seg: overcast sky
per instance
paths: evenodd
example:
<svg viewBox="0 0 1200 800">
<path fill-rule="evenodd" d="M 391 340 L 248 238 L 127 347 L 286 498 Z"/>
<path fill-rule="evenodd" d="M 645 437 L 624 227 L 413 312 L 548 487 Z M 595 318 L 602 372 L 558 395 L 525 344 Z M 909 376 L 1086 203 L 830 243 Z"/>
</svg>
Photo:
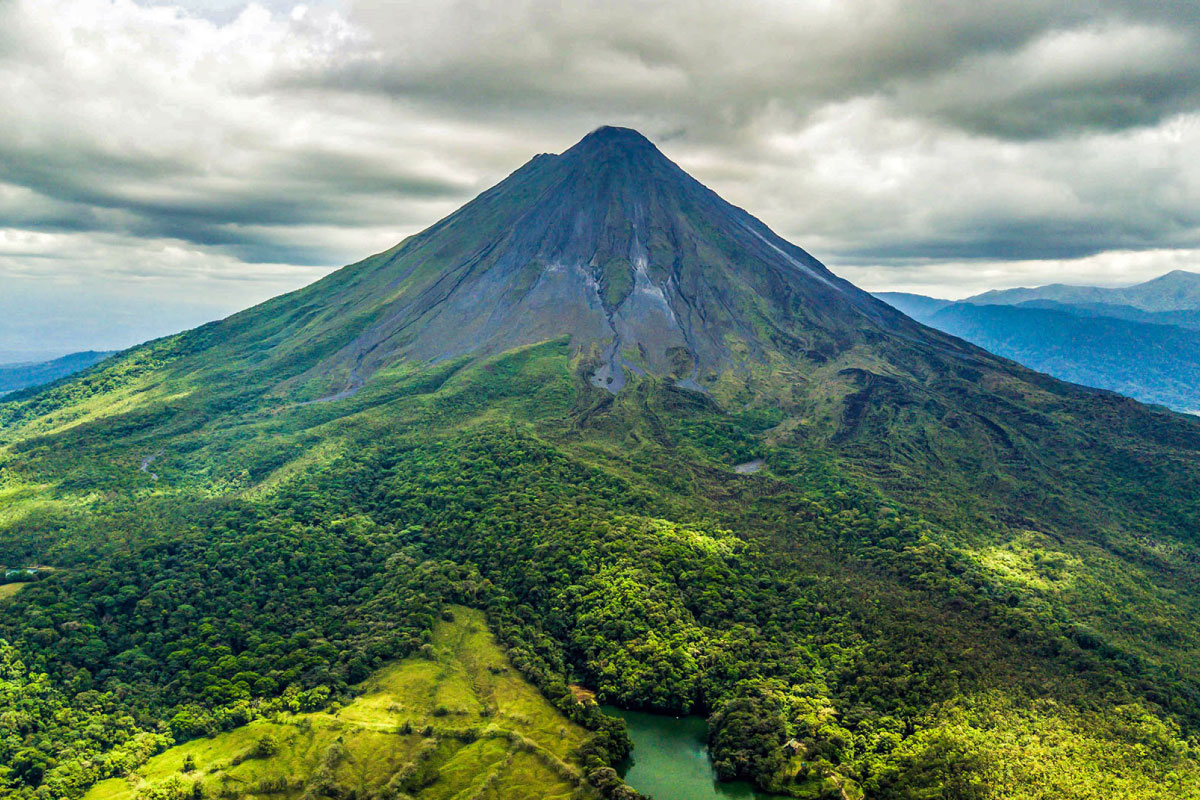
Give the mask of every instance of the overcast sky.
<svg viewBox="0 0 1200 800">
<path fill-rule="evenodd" d="M 863 287 L 959 297 L 994 288 L 1055 282 L 1128 284 L 1176 269 L 1200 270 L 1200 13 L 1195 2 L 1016 0 L 850 0 L 597 2 L 593 3 L 336 0 L 298 5 L 285 1 L 0 0 L 0 351 L 118 347 L 215 318 L 311 280 L 419 231 L 541 152 L 561 152 L 601 123 L 635 126 L 696 177 Z"/>
</svg>

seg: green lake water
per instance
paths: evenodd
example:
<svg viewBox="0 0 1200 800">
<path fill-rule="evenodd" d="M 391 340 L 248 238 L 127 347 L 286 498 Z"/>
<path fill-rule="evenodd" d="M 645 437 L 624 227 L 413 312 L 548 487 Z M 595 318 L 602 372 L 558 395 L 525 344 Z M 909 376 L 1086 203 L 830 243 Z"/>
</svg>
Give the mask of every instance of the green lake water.
<svg viewBox="0 0 1200 800">
<path fill-rule="evenodd" d="M 705 718 L 698 716 L 681 717 L 604 707 L 605 713 L 624 719 L 635 747 L 631 763 L 627 764 L 622 774 L 625 781 L 639 792 L 658 800 L 779 800 L 778 796 L 761 793 L 745 782 L 718 782 L 710 762 L 707 745 L 707 726 Z"/>
</svg>

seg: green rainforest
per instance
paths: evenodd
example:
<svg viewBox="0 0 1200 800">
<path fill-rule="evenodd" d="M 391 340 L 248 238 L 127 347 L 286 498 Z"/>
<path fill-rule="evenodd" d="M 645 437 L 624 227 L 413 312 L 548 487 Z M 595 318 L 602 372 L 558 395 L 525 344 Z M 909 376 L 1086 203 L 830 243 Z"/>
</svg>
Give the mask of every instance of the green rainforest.
<svg viewBox="0 0 1200 800">
<path fill-rule="evenodd" d="M 1200 420 L 1050 379 L 918 324 L 863 293 L 688 177 L 636 132 L 604 128 L 560 156 L 540 156 L 454 215 L 390 250 L 240 315 L 123 352 L 56 384 L 7 396 L 0 410 L 0 696 L 0 795 L 18 800 L 249 798 L 638 798 L 620 777 L 632 742 L 600 705 L 707 717 L 711 758 L 718 775 L 793 798 L 1200 798 Z"/>
</svg>

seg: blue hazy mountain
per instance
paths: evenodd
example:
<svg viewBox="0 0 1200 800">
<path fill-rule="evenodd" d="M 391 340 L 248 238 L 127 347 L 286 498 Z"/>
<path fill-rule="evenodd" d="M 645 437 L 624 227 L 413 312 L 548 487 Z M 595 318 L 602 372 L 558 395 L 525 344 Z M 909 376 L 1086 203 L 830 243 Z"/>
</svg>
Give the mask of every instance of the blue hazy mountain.
<svg viewBox="0 0 1200 800">
<path fill-rule="evenodd" d="M 1131 286 L 1114 288 L 1055 284 L 1039 287 L 989 291 L 969 298 L 965 302 L 977 305 L 1016 305 L 1036 301 L 1050 301 L 1071 306 L 1125 306 L 1148 312 L 1200 311 L 1200 273 L 1177 270 L 1151 280 Z"/>
<path fill-rule="evenodd" d="M 1126 290 L 1057 286 L 986 293 L 960 302 L 903 293 L 879 293 L 879 298 L 926 325 L 964 339 L 994 353 L 1063 380 L 1117 392 L 1140 400 L 1190 412 L 1200 410 L 1200 308 L 1187 308 L 1188 303 L 1200 303 L 1189 296 L 1196 274 L 1176 272 Z"/>
<path fill-rule="evenodd" d="M 0 364 L 0 395 L 45 384 L 74 374 L 94 365 L 111 355 L 113 351 L 84 351 L 41 362 Z"/>
<path fill-rule="evenodd" d="M 1055 310 L 1087 317 L 1110 317 L 1138 322 L 1160 325 L 1173 325 L 1200 330 L 1200 310 L 1147 311 L 1133 306 L 1104 303 L 1067 303 L 1050 300 L 1033 300 L 1020 303 L 1017 307 Z"/>
</svg>

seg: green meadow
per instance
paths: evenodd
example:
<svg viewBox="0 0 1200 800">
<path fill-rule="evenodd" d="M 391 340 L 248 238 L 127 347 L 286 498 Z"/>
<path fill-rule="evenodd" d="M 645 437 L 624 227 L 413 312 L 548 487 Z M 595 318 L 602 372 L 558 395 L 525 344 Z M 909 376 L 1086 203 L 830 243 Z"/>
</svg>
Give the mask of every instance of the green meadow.
<svg viewBox="0 0 1200 800">
<path fill-rule="evenodd" d="M 196 739 L 165 751 L 125 778 L 114 778 L 96 785 L 85 800 L 183 800 L 193 798 L 394 798 L 506 800 L 520 798 L 585 798 L 593 796 L 572 756 L 590 734 L 565 718 L 514 669 L 490 632 L 482 612 L 456 606 L 435 626 L 432 641 L 422 652 L 381 669 L 357 687 L 357 698 L 319 713 L 278 714 L 213 737 Z"/>
</svg>

